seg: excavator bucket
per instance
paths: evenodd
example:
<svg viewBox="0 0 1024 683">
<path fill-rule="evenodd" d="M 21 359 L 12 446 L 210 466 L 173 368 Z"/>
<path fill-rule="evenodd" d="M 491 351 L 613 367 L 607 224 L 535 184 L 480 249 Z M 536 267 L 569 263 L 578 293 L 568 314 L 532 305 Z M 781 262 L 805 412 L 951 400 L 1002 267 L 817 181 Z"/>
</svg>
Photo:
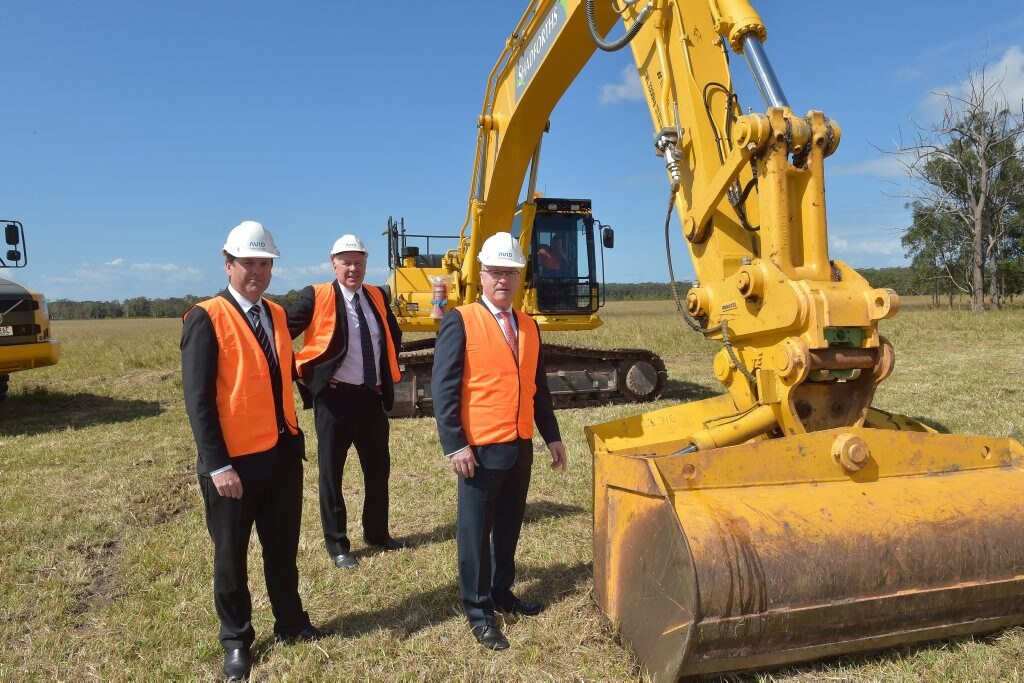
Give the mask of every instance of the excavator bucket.
<svg viewBox="0 0 1024 683">
<path fill-rule="evenodd" d="M 596 598 L 648 671 L 657 680 L 729 671 L 762 668 L 921 641 L 995 630 L 1024 621 L 1024 448 L 1012 439 L 940 434 L 907 418 L 870 410 L 864 427 L 836 429 L 691 453 L 679 453 L 687 444 L 681 439 L 711 415 L 729 414 L 732 399 L 727 395 L 589 427 L 586 432 L 594 458 L 594 571 Z"/>
</svg>

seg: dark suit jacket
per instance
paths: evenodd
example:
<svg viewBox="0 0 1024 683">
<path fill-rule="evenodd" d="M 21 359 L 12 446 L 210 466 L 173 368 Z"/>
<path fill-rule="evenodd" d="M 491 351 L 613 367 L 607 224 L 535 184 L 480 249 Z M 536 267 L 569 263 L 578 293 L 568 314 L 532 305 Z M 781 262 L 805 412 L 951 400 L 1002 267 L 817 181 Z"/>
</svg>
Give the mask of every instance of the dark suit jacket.
<svg viewBox="0 0 1024 683">
<path fill-rule="evenodd" d="M 243 457 L 230 458 L 223 436 L 216 401 L 219 345 L 212 322 L 206 310 L 197 306 L 190 309 L 185 318 L 180 345 L 182 357 L 182 377 L 185 405 L 198 450 L 197 470 L 200 475 L 207 475 L 212 471 L 231 465 L 237 469 L 252 468 L 265 469 L 272 466 L 272 462 L 260 462 L 271 457 L 276 449 Z M 245 319 L 245 315 L 233 296 L 226 289 L 217 295 L 227 300 Z M 279 378 L 273 378 L 275 400 L 280 400 Z M 283 364 L 293 364 L 292 358 L 278 360 Z M 285 331 L 275 329 L 275 335 Z"/>
<path fill-rule="evenodd" d="M 339 365 L 344 359 L 348 349 L 348 315 L 340 284 L 336 279 L 333 283 L 335 298 L 335 329 L 327 348 L 318 360 L 304 363 L 301 373 L 303 382 L 298 385 L 306 408 L 311 407 L 312 401 L 327 385 Z M 298 300 L 287 309 L 289 331 L 293 339 L 304 332 L 312 321 L 315 307 L 315 294 L 312 286 L 307 286 L 301 292 Z M 380 355 L 379 372 L 384 410 L 390 410 L 394 403 L 394 387 L 385 343 Z M 375 306 L 368 306 L 382 331 L 382 338 L 385 323 L 390 331 L 396 353 L 400 353 L 402 334 L 394 315 L 388 306 L 386 320 L 382 322 Z M 382 290 L 386 303 L 391 303 L 386 291 Z M 368 296 L 364 292 L 360 297 L 369 301 Z"/>
<path fill-rule="evenodd" d="M 457 310 L 453 310 L 443 318 L 436 341 L 431 386 L 435 417 L 444 454 L 451 454 L 467 446 L 468 442 L 461 423 L 461 397 L 466 337 L 464 322 Z M 534 419 L 538 429 L 547 444 L 561 439 L 546 378 L 542 352 L 540 350 L 536 374 L 536 392 L 534 398 Z M 518 441 L 511 442 L 479 446 L 475 450 L 478 461 L 483 467 L 491 469 L 508 469 L 515 463 L 518 456 Z M 481 301 L 475 305 L 486 306 Z"/>
</svg>

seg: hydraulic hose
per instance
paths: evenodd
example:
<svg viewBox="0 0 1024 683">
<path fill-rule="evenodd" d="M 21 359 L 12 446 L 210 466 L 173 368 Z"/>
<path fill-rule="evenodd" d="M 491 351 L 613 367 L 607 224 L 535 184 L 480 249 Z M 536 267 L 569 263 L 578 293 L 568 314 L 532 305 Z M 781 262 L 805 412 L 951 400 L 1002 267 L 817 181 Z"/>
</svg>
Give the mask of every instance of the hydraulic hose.
<svg viewBox="0 0 1024 683">
<path fill-rule="evenodd" d="M 696 320 L 692 319 L 682 304 L 677 290 L 671 253 L 670 230 L 671 215 L 674 207 L 675 195 L 677 190 L 674 187 L 670 194 L 668 204 L 665 226 L 665 242 L 667 262 L 669 274 L 669 286 L 675 302 L 677 311 L 692 330 L 706 334 L 707 333 Z"/>
<path fill-rule="evenodd" d="M 594 0 L 585 0 L 585 12 L 589 31 L 597 47 L 606 52 L 613 52 L 619 50 L 627 45 L 641 28 L 643 23 L 653 10 L 652 4 L 649 2 L 640 13 L 634 23 L 622 37 L 612 42 L 605 41 L 598 33 L 594 13 Z"/>
<path fill-rule="evenodd" d="M 735 367 L 742 373 L 756 391 L 756 378 L 740 361 L 734 352 L 732 344 L 728 336 L 728 332 L 727 321 L 723 319 L 721 325 L 721 329 L 723 337 L 723 342 L 726 350 Z"/>
<path fill-rule="evenodd" d="M 670 224 L 672 211 L 674 206 L 675 195 L 677 190 L 674 186 L 669 197 L 665 226 L 665 238 L 667 262 L 669 273 L 669 285 L 678 311 L 688 326 L 695 331 L 700 332 L 706 336 L 720 330 L 723 336 L 723 340 L 726 351 L 736 368 L 744 375 L 756 392 L 756 379 L 752 373 L 747 370 L 736 355 L 731 342 L 728 336 L 727 321 L 723 320 L 717 327 L 705 329 L 693 319 L 683 307 L 677 290 L 671 253 L 670 236 Z"/>
</svg>

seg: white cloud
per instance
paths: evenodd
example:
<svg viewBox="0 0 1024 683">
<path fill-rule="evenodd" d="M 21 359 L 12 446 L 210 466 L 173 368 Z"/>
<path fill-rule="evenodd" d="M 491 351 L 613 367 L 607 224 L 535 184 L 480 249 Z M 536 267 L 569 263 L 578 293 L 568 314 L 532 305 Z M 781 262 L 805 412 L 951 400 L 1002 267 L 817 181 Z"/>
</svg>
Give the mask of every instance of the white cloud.
<svg viewBox="0 0 1024 683">
<path fill-rule="evenodd" d="M 44 276 L 41 280 L 47 284 L 42 289 L 50 299 L 95 300 L 126 299 L 138 296 L 158 298 L 183 295 L 183 284 L 207 288 L 206 274 L 198 268 L 168 263 L 159 264 L 149 263 L 128 263 L 121 257 L 101 265 L 81 264 L 64 276 Z"/>
<path fill-rule="evenodd" d="M 843 260 L 848 260 L 854 255 L 891 257 L 892 256 L 903 257 L 903 249 L 898 239 L 880 240 L 860 240 L 852 241 L 839 237 L 829 237 L 829 251 Z"/>
<path fill-rule="evenodd" d="M 203 272 L 194 267 L 180 266 L 176 264 L 135 263 L 128 266 L 129 272 L 141 278 L 149 278 L 153 276 L 159 277 L 165 282 L 196 282 L 202 280 Z"/>
<path fill-rule="evenodd" d="M 827 166 L 827 173 L 833 176 L 844 176 L 865 175 L 883 178 L 906 177 L 906 170 L 900 155 L 891 154 L 854 164 L 840 164 Z"/>
<path fill-rule="evenodd" d="M 994 69 L 994 73 L 1003 78 L 1002 91 L 1006 100 L 1011 106 L 1015 103 L 1019 104 L 1024 96 L 1024 52 L 1018 47 L 1014 46 L 1009 49 Z"/>
<path fill-rule="evenodd" d="M 1019 46 L 1011 46 L 997 63 L 988 65 L 985 70 L 987 83 L 1001 82 L 996 94 L 1001 104 L 1007 105 L 1018 111 L 1024 94 L 1024 53 Z M 932 88 L 922 103 L 922 108 L 930 119 L 937 120 L 941 117 L 947 105 L 947 95 L 957 98 L 965 98 L 970 91 L 970 81 L 968 77 L 960 82 Z M 980 72 L 975 69 L 972 74 L 976 75 Z"/>
<path fill-rule="evenodd" d="M 638 73 L 634 66 L 625 66 L 620 73 L 621 81 L 616 84 L 606 84 L 602 86 L 600 100 L 601 104 L 613 104 L 624 101 L 638 101 L 643 100 L 644 96 Z"/>
<path fill-rule="evenodd" d="M 274 279 L 303 280 L 307 280 L 310 282 L 318 281 L 328 278 L 332 275 L 332 268 L 326 261 L 320 264 L 309 266 L 281 267 L 275 267 L 273 270 Z"/>
</svg>

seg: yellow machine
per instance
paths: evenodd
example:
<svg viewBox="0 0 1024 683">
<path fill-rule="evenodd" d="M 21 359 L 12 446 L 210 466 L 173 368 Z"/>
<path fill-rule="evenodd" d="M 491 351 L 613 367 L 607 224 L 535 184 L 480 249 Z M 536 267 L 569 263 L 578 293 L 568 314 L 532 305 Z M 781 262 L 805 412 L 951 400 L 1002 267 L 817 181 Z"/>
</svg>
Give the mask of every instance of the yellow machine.
<svg viewBox="0 0 1024 683">
<path fill-rule="evenodd" d="M 58 361 L 61 347 L 60 343 L 50 338 L 50 323 L 44 297 L 10 280 L 0 278 L 0 401 L 6 398 L 9 386 L 9 373 L 17 371 L 52 365 Z M 2 220 L 7 249 L 5 258 L 0 258 L 0 268 L 13 268 L 24 267 L 27 263 L 23 226 L 19 221 Z"/>
<path fill-rule="evenodd" d="M 685 296 L 689 323 L 700 334 L 723 343 L 713 368 L 728 392 L 718 397 L 592 426 L 586 432 L 594 458 L 594 574 L 596 599 L 652 676 L 661 679 L 769 666 L 1024 623 L 1024 449 L 1014 440 L 939 434 L 916 421 L 870 408 L 874 391 L 893 369 L 894 350 L 878 331 L 879 321 L 895 315 L 900 301 L 893 291 L 873 288 L 848 265 L 828 258 L 823 162 L 840 144 L 840 127 L 818 110 L 799 117 L 789 107 L 765 53 L 766 26 L 747 0 L 533 0 L 488 80 L 468 219 L 456 247 L 424 264 L 416 252 L 397 253 L 403 234 L 392 225 L 395 307 L 406 329 L 432 330 L 429 275 L 451 278 L 431 300 L 472 301 L 478 297 L 477 251 L 488 236 L 515 224 L 525 250 L 537 255 L 537 221 L 545 207 L 533 191 L 541 135 L 554 105 L 595 51 L 631 47 L 655 128 L 654 152 L 665 159 L 672 205 L 679 214 L 699 283 Z M 765 102 L 765 112 L 743 114 L 729 75 L 729 52 L 745 57 Z M 547 314 L 529 286 L 522 305 L 546 325 L 585 329 L 594 319 Z M 533 166 L 523 205 L 516 204 L 526 171 Z M 620 20 L 626 32 L 612 43 L 604 38 Z"/>
<path fill-rule="evenodd" d="M 603 287 L 596 268 L 598 250 L 613 245 L 613 231 L 592 218 L 590 199 L 537 198 L 518 207 L 511 221 L 512 231 L 521 237 L 528 260 L 518 306 L 535 318 L 542 330 L 591 330 L 602 324 L 597 312 L 604 302 Z M 442 254 L 429 254 L 430 242 L 444 241 L 446 236 L 408 234 L 402 220 L 388 222 L 390 286 L 397 319 L 403 331 L 436 332 L 444 309 L 477 299 L 479 271 L 474 238 L 449 236 L 460 245 Z M 651 401 L 660 394 L 667 380 L 663 361 L 652 352 L 639 349 L 595 349 L 543 343 L 547 382 L 556 408 L 579 407 L 626 401 Z M 432 415 L 433 407 L 430 391 L 434 337 L 404 343 L 400 358 L 404 377 L 394 390 L 396 396 L 392 416 Z M 418 247 L 409 245 L 410 238 L 426 241 L 429 253 L 421 254 Z M 471 236 L 481 232 L 474 226 Z M 484 203 L 473 199 L 474 207 Z"/>
<path fill-rule="evenodd" d="M 392 303 L 400 328 L 406 332 L 436 332 L 445 309 L 477 300 L 480 294 L 478 251 L 485 240 L 499 231 L 510 231 L 519 238 L 528 262 L 516 307 L 533 317 L 542 331 L 589 331 L 603 324 L 596 312 L 604 304 L 603 279 L 597 259 L 603 264 L 603 249 L 614 247 L 614 231 L 594 218 L 590 199 L 541 197 L 536 190 L 542 135 L 547 131 L 549 115 L 588 57 L 581 41 L 560 41 L 553 49 L 554 59 L 569 58 L 557 68 L 541 68 L 540 52 L 522 59 L 525 37 L 538 30 L 554 39 L 556 34 L 535 25 L 535 12 L 529 11 L 489 76 L 479 129 L 468 214 L 459 235 L 413 234 L 406 231 L 404 220 L 389 219 L 387 233 Z M 667 378 L 663 361 L 651 351 L 636 349 L 598 349 L 548 344 L 542 345 L 548 383 L 556 409 L 621 402 L 649 401 L 659 397 Z M 432 415 L 430 383 L 434 338 L 403 343 L 403 381 L 396 386 L 393 416 Z"/>
</svg>

